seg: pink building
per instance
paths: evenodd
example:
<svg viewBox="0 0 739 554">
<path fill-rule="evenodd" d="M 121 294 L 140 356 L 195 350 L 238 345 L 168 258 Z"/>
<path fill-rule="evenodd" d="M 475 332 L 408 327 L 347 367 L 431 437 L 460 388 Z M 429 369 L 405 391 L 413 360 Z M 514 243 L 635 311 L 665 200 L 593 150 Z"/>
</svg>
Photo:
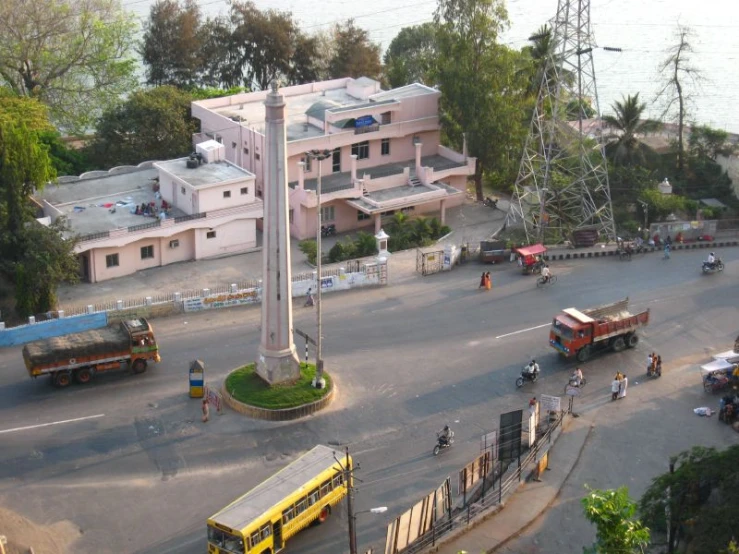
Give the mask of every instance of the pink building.
<svg viewBox="0 0 739 554">
<path fill-rule="evenodd" d="M 182 261 L 194 260 L 246 252 L 257 248 L 256 221 L 264 216 L 262 201 L 256 197 L 254 174 L 226 161 L 224 145 L 213 141 L 197 144 L 196 155 L 186 158 L 93 172 L 74 178 L 62 177 L 59 184 L 49 186 L 36 195 L 36 201 L 42 206 L 45 217 L 52 221 L 61 216 L 68 218 L 73 233 L 80 237 L 76 249 L 80 257 L 82 278 L 93 283 L 131 274 L 139 270 Z"/>
<path fill-rule="evenodd" d="M 330 149 L 332 156 L 322 162 L 322 220 L 324 224 L 334 223 L 339 233 L 373 225 L 378 232 L 384 217 L 400 211 L 412 213 L 439 212 L 443 221 L 446 208 L 460 204 L 464 201 L 467 176 L 474 174 L 475 160 L 440 145 L 439 102 L 440 92 L 418 83 L 384 92 L 377 81 L 363 77 L 358 79 L 346 78 L 288 87 L 279 89 L 287 104 L 287 149 L 291 235 L 299 239 L 313 237 L 316 233 L 318 161 L 307 159 L 306 151 Z M 224 145 L 226 159 L 256 175 L 256 195 L 261 198 L 265 147 L 265 101 L 268 90 L 196 102 L 192 103 L 192 114 L 201 121 L 201 131 L 194 140 L 214 139 Z"/>
</svg>

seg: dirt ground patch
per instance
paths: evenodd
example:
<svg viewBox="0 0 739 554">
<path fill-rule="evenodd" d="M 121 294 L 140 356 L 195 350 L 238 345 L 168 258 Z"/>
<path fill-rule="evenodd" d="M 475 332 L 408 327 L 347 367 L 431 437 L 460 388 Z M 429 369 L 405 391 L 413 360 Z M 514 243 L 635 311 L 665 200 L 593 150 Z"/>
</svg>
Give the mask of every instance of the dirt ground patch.
<svg viewBox="0 0 739 554">
<path fill-rule="evenodd" d="M 47 525 L 40 525 L 10 510 L 0 507 L 0 535 L 5 535 L 7 539 L 6 554 L 28 554 L 32 547 L 34 554 L 65 554 L 69 552 L 68 548 L 81 534 L 80 530 L 72 523 L 68 521 L 62 521 Z"/>
</svg>

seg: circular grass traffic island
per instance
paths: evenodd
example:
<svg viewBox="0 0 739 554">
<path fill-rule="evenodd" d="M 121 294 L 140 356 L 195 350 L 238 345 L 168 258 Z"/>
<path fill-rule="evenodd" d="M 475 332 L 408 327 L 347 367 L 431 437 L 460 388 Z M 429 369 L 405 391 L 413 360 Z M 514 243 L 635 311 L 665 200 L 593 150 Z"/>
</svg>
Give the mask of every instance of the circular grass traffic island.
<svg viewBox="0 0 739 554">
<path fill-rule="evenodd" d="M 315 413 L 328 405 L 333 398 L 335 387 L 329 374 L 324 371 L 323 376 L 327 385 L 320 389 L 313 387 L 312 382 L 316 371 L 315 364 L 300 363 L 301 375 L 297 381 L 285 384 L 269 385 L 257 375 L 255 362 L 233 370 L 224 381 L 223 398 L 232 409 L 248 416 L 260 419 L 279 421 L 295 419 Z"/>
</svg>

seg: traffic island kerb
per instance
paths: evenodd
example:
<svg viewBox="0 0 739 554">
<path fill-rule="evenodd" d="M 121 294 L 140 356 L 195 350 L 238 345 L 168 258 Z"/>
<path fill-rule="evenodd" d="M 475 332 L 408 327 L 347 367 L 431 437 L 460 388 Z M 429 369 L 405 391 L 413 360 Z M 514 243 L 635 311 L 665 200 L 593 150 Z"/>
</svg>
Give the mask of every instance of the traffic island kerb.
<svg viewBox="0 0 739 554">
<path fill-rule="evenodd" d="M 325 388 L 317 389 L 312 385 L 315 375 L 315 365 L 311 364 L 301 363 L 301 377 L 293 383 L 269 386 L 257 374 L 253 363 L 234 369 L 224 380 L 222 391 L 224 402 L 235 411 L 252 418 L 273 421 L 288 421 L 316 413 L 330 404 L 336 394 L 336 385 L 330 375 L 324 371 L 323 376 L 326 383 Z"/>
</svg>

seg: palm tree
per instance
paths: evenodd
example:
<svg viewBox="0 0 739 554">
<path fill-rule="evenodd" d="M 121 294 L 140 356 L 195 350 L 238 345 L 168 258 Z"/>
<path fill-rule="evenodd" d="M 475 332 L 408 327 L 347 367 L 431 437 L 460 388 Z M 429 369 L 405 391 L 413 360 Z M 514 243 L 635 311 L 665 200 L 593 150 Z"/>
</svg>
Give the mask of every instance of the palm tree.
<svg viewBox="0 0 739 554">
<path fill-rule="evenodd" d="M 650 148 L 639 140 L 639 136 L 659 130 L 662 124 L 657 121 L 641 118 L 646 109 L 646 103 L 639 103 L 639 93 L 623 97 L 621 102 L 614 102 L 613 109 L 616 115 L 606 115 L 602 117 L 603 122 L 614 131 L 607 139 L 606 151 L 615 164 L 626 165 L 644 164 L 647 155 L 653 152 Z"/>
</svg>

